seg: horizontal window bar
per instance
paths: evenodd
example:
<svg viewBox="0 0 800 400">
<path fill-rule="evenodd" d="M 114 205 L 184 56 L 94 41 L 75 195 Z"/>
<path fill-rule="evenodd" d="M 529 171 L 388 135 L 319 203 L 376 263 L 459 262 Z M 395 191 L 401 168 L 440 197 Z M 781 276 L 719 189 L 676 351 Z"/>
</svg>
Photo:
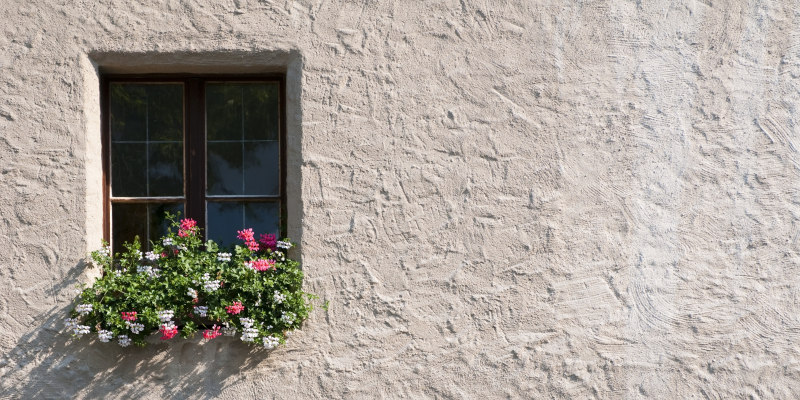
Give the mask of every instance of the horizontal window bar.
<svg viewBox="0 0 800 400">
<path fill-rule="evenodd" d="M 181 140 L 174 141 L 156 140 L 150 140 L 132 141 L 128 141 L 112 140 L 112 143 L 132 143 L 136 144 L 147 143 L 183 143 L 183 141 Z"/>
<path fill-rule="evenodd" d="M 111 197 L 111 202 L 114 203 L 176 203 L 185 201 L 185 197 L 169 196 L 167 197 Z"/>
<path fill-rule="evenodd" d="M 278 142 L 278 140 L 257 140 L 245 139 L 242 139 L 238 140 L 207 140 L 207 143 L 243 143 L 241 142 L 247 143 L 251 143 L 272 142 Z"/>
<path fill-rule="evenodd" d="M 266 202 L 281 201 L 281 195 L 267 196 L 263 196 L 249 195 L 245 196 L 233 195 L 216 195 L 212 196 L 206 196 L 206 200 L 211 201 L 251 201 Z"/>
</svg>

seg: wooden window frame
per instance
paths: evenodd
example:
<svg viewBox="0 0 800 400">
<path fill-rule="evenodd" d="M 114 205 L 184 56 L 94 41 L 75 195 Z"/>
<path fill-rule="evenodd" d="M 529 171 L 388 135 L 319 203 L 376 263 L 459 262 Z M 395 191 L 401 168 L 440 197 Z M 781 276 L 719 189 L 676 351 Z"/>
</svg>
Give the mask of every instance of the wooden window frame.
<svg viewBox="0 0 800 400">
<path fill-rule="evenodd" d="M 287 170 L 286 149 L 287 144 L 286 91 L 286 74 L 193 74 L 106 74 L 101 77 L 101 118 L 103 181 L 103 236 L 106 242 L 111 243 L 111 215 L 112 203 L 133 203 L 138 204 L 171 202 L 184 204 L 185 217 L 195 219 L 207 240 L 206 199 L 212 199 L 216 201 L 254 201 L 263 200 L 280 202 L 280 237 L 287 237 L 287 201 L 286 174 Z M 110 113 L 109 88 L 111 83 L 182 83 L 184 90 L 184 129 L 183 133 L 184 157 L 184 194 L 181 199 L 166 197 L 111 198 L 111 162 Z M 206 195 L 206 151 L 205 84 L 210 82 L 251 83 L 277 83 L 279 87 L 279 195 L 257 196 L 250 195 L 218 197 Z"/>
</svg>

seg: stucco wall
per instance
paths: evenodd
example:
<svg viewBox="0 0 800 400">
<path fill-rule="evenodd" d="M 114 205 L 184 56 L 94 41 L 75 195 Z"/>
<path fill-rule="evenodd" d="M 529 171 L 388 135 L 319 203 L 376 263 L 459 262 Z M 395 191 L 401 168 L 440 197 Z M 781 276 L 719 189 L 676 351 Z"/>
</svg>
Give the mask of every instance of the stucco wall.
<svg viewBox="0 0 800 400">
<path fill-rule="evenodd" d="M 796 122 L 800 100 L 800 9 L 791 1 L 440 1 L 230 0 L 73 1 L 3 0 L 0 9 L 0 398 L 21 398 L 400 398 L 602 397 L 791 398 L 800 394 L 799 303 L 800 271 L 800 133 Z M 235 341 L 201 344 L 199 340 L 127 349 L 70 338 L 59 331 L 76 283 L 90 280 L 80 259 L 100 240 L 97 70 L 102 67 L 134 71 L 281 69 L 289 74 L 294 123 L 290 130 L 291 234 L 301 242 L 307 289 L 330 301 L 330 310 L 317 310 L 301 332 L 273 353 L 253 352 Z"/>
</svg>

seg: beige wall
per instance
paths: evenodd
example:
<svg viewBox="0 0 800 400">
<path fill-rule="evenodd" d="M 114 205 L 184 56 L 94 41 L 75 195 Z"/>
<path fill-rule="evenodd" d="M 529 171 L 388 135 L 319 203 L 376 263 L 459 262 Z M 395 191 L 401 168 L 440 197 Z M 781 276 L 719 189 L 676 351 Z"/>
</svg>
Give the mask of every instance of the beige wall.
<svg viewBox="0 0 800 400">
<path fill-rule="evenodd" d="M 0 0 L 0 301 L 0 398 L 289 398 L 716 397 L 792 398 L 800 394 L 800 247 L 800 126 L 800 10 L 790 1 L 440 1 L 230 0 L 72 1 Z M 289 344 L 272 353 L 252 352 L 236 341 L 186 341 L 135 349 L 71 339 L 59 330 L 77 283 L 90 281 L 81 258 L 100 241 L 98 69 L 132 72 L 286 70 L 290 89 L 291 231 L 301 243 L 307 289 L 330 301 L 330 310 L 318 310 Z"/>
</svg>

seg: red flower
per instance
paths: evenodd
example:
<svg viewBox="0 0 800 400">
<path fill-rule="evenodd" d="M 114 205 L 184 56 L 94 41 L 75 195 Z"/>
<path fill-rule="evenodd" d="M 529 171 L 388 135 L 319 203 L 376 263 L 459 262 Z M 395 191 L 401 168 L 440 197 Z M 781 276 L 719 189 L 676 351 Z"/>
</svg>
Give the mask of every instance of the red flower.
<svg viewBox="0 0 800 400">
<path fill-rule="evenodd" d="M 122 316 L 122 319 L 126 321 L 135 321 L 137 318 L 137 312 L 133 311 L 131 312 L 121 312 Z"/>
<path fill-rule="evenodd" d="M 277 245 L 277 241 L 275 235 L 273 234 L 262 234 L 261 233 L 259 242 L 266 248 L 268 248 L 272 250 L 275 250 Z"/>
<path fill-rule="evenodd" d="M 245 309 L 241 302 L 235 302 L 230 306 L 226 306 L 226 312 L 230 314 L 238 314 Z"/>
<path fill-rule="evenodd" d="M 250 263 L 251 268 L 252 268 L 258 271 L 264 271 L 275 268 L 275 262 L 274 260 L 266 259 L 259 259 Z"/>
<path fill-rule="evenodd" d="M 195 233 L 197 229 L 196 222 L 192 219 L 186 219 L 181 220 L 178 235 L 181 237 L 186 237 L 191 235 Z"/>
<path fill-rule="evenodd" d="M 170 325 L 165 324 L 160 327 L 159 331 L 162 333 L 161 340 L 167 340 L 172 338 L 177 335 L 178 331 L 177 327 L 174 325 L 170 324 Z"/>
<path fill-rule="evenodd" d="M 215 324 L 214 326 L 213 324 L 212 330 L 208 330 L 208 329 L 203 332 L 203 335 L 204 339 L 209 339 L 207 340 L 213 339 L 221 335 L 220 331 L 220 327 Z"/>
</svg>

